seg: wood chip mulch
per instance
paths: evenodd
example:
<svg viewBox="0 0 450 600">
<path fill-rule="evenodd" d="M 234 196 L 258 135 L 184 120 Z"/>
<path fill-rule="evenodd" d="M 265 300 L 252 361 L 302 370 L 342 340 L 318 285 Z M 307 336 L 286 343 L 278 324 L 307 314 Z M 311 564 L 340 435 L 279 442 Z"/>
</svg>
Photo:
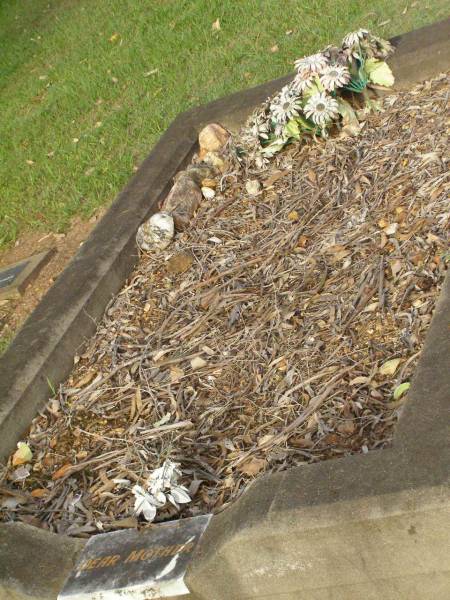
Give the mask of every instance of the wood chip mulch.
<svg viewBox="0 0 450 600">
<path fill-rule="evenodd" d="M 263 173 L 232 172 L 219 183 L 215 199 L 204 202 L 190 228 L 163 253 L 144 255 L 128 283 L 109 306 L 94 338 L 77 361 L 71 376 L 33 422 L 27 441 L 34 455 L 23 480 L 9 463 L 4 469 L 0 488 L 3 520 L 21 520 L 53 531 L 80 536 L 136 525 L 130 488 L 123 480 L 143 485 L 149 473 L 167 458 L 180 463 L 193 501 L 179 513 L 174 507 L 160 511 L 157 521 L 218 511 L 236 499 L 257 476 L 295 466 L 380 449 L 389 444 L 408 393 L 393 399 L 399 384 L 411 381 L 449 261 L 448 244 L 449 217 L 448 118 L 449 75 L 444 75 L 413 90 L 384 98 L 384 111 L 369 114 L 359 138 L 333 138 L 288 148 Z M 246 180 L 257 178 L 263 187 L 255 197 L 245 191 Z"/>
</svg>

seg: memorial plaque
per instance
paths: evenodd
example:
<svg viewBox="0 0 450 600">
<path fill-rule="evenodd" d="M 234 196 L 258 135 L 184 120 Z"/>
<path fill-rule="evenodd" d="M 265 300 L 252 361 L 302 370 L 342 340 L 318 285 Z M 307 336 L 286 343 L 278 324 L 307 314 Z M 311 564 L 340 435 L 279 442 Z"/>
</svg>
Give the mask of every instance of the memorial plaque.
<svg viewBox="0 0 450 600">
<path fill-rule="evenodd" d="M 154 525 L 141 531 L 135 529 L 92 536 L 86 545 L 75 568 L 67 580 L 57 600 L 147 600 L 161 598 L 172 598 L 190 594 L 184 582 L 184 576 L 193 551 L 209 522 L 211 514 Z"/>
<path fill-rule="evenodd" d="M 45 265 L 49 260 L 55 250 L 48 250 L 46 251 L 0 269 L 0 298 L 12 298 L 20 296 L 26 287 Z"/>
</svg>

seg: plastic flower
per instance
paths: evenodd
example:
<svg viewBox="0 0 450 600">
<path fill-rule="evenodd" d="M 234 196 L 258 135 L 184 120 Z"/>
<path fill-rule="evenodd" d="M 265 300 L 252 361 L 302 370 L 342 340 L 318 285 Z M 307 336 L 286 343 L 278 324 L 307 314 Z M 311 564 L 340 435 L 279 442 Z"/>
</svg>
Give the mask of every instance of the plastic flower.
<svg viewBox="0 0 450 600">
<path fill-rule="evenodd" d="M 309 99 L 304 108 L 304 111 L 307 117 L 312 119 L 315 124 L 322 127 L 330 121 L 338 116 L 338 102 L 330 96 L 323 92 L 320 92 L 315 94 Z"/>
<path fill-rule="evenodd" d="M 287 88 L 283 88 L 280 94 L 276 96 L 271 105 L 271 113 L 273 118 L 278 124 L 285 123 L 294 117 L 298 116 L 299 112 L 301 109 L 301 105 L 298 97 Z"/>
<path fill-rule="evenodd" d="M 342 45 L 345 47 L 352 47 L 360 43 L 361 40 L 366 38 L 369 34 L 368 30 L 363 29 L 359 29 L 358 31 L 352 32 L 348 34 L 343 38 Z"/>
<path fill-rule="evenodd" d="M 269 132 L 269 124 L 267 120 L 260 119 L 256 120 L 251 124 L 250 129 L 251 136 L 255 138 L 260 138 L 267 139 Z"/>
<path fill-rule="evenodd" d="M 152 522 L 156 516 L 157 509 L 165 506 L 168 501 L 176 507 L 180 504 L 189 503 L 191 499 L 186 488 L 178 483 L 178 479 L 182 474 L 177 463 L 166 460 L 162 467 L 154 470 L 150 475 L 147 482 L 147 492 L 143 487 L 136 485 L 132 488 L 132 492 L 135 497 L 134 511 L 138 517 L 141 513 L 147 521 Z"/>
<path fill-rule="evenodd" d="M 310 74 L 306 75 L 302 74 L 297 74 L 292 83 L 292 88 L 300 93 L 307 91 L 314 84 L 315 76 L 314 74 Z"/>
<path fill-rule="evenodd" d="M 158 504 L 155 498 L 146 492 L 142 487 L 138 485 L 133 485 L 132 492 L 135 497 L 134 511 L 137 517 L 142 514 L 147 521 L 152 522 L 156 516 L 157 508 Z"/>
<path fill-rule="evenodd" d="M 317 53 L 309 56 L 304 57 L 295 61 L 295 66 L 299 75 L 304 76 L 320 73 L 328 64 L 328 58 L 321 53 Z"/>
<path fill-rule="evenodd" d="M 394 48 L 390 42 L 376 36 L 371 36 L 369 40 L 370 47 L 371 53 L 375 58 L 381 59 L 385 59 L 389 57 L 394 52 Z"/>
<path fill-rule="evenodd" d="M 350 80 L 350 75 L 349 71 L 346 67 L 338 65 L 330 65 L 323 70 L 320 76 L 320 80 L 325 89 L 329 91 L 333 91 L 337 89 L 346 85 Z"/>
</svg>

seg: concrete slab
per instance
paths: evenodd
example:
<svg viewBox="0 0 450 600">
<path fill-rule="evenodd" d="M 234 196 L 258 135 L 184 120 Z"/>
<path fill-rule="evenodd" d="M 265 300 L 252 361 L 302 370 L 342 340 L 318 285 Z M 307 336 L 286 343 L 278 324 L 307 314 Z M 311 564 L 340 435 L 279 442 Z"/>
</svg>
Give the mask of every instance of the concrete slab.
<svg viewBox="0 0 450 600">
<path fill-rule="evenodd" d="M 0 299 L 18 298 L 26 288 L 38 274 L 41 269 L 47 264 L 55 250 L 50 249 L 5 267 L 0 270 Z"/>
</svg>

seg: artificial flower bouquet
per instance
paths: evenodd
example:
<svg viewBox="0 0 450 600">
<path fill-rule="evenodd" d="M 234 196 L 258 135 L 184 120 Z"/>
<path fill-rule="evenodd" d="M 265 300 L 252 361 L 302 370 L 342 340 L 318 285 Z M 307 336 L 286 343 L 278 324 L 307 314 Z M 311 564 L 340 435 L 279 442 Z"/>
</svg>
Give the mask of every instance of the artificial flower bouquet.
<svg viewBox="0 0 450 600">
<path fill-rule="evenodd" d="M 347 129 L 347 133 L 357 133 L 359 123 L 355 112 L 349 100 L 353 94 L 360 94 L 367 100 L 367 88 L 390 87 L 394 82 L 394 77 L 390 68 L 385 61 L 393 52 L 393 47 L 389 42 L 371 34 L 364 28 L 345 36 L 340 47 L 329 46 L 319 53 L 304 57 L 295 62 L 296 76 L 273 97 L 269 99 L 252 114 L 243 130 L 238 146 L 239 153 L 254 161 L 258 167 L 262 167 L 270 158 L 288 144 L 300 139 L 306 135 L 326 137 L 331 127 L 338 124 Z"/>
</svg>

